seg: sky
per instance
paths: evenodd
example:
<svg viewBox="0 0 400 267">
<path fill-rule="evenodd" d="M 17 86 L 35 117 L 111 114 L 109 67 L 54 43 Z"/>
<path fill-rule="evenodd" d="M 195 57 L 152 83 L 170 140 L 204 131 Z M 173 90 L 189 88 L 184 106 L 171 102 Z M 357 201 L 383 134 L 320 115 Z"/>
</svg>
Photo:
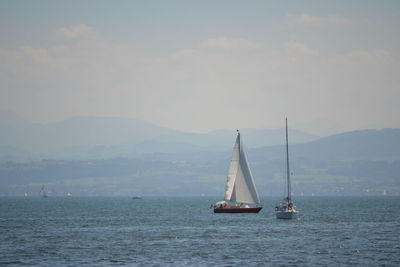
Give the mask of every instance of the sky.
<svg viewBox="0 0 400 267">
<path fill-rule="evenodd" d="M 256 1 L 100 1 L 38 1 L 1 0 L 0 5 L 0 108 L 14 111 L 30 121 L 43 123 L 59 121 L 72 116 L 105 116 L 128 117 L 143 120 L 165 127 L 192 132 L 206 132 L 218 129 L 255 128 L 272 128 L 284 126 L 284 116 L 289 116 L 289 125 L 317 134 L 326 134 L 364 128 L 400 127 L 400 1 Z"/>
</svg>

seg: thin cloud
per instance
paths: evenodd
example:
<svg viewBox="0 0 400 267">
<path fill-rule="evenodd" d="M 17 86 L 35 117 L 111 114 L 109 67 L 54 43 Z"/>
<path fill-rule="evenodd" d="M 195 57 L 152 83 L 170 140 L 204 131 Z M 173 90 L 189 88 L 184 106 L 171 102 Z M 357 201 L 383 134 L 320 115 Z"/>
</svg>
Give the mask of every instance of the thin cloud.
<svg viewBox="0 0 400 267">
<path fill-rule="evenodd" d="M 299 54 L 312 55 L 318 55 L 319 53 L 317 50 L 313 49 L 306 45 L 306 44 L 293 41 L 288 41 L 284 43 L 284 46 L 288 52 Z"/>
<path fill-rule="evenodd" d="M 357 50 L 342 54 L 325 55 L 321 47 L 310 46 L 305 42 L 290 40 L 274 47 L 248 39 L 222 37 L 204 40 L 191 47 L 158 57 L 149 55 L 133 44 L 116 44 L 97 38 L 88 42 L 83 35 L 67 33 L 71 37 L 78 38 L 78 42 L 67 42 L 61 45 L 37 48 L 28 46 L 12 50 L 0 50 L 0 65 L 2 85 L 0 105 L 29 115 L 31 119 L 54 120 L 61 117 L 86 114 L 115 115 L 127 115 L 150 121 L 168 127 L 197 131 L 211 130 L 221 127 L 234 127 L 239 121 L 247 127 L 254 127 L 267 121 L 273 124 L 280 123 L 275 118 L 282 110 L 281 103 L 286 102 L 299 119 L 312 119 L 318 110 L 318 116 L 328 117 L 353 127 L 355 116 L 375 116 L 377 121 L 384 120 L 385 111 L 382 106 L 397 109 L 396 102 L 399 93 L 394 91 L 398 82 L 398 64 L 386 50 Z M 237 109 L 238 105 L 249 107 L 244 109 Z M 351 118 L 346 114 L 356 114 Z"/>
<path fill-rule="evenodd" d="M 391 63 L 396 63 L 394 57 L 387 51 L 383 49 L 375 50 L 369 51 L 365 50 L 353 51 L 345 54 L 341 54 L 337 55 L 327 58 L 327 63 L 332 64 L 344 64 L 351 65 L 349 64 L 370 65 L 378 65 L 382 66 Z"/>
<path fill-rule="evenodd" d="M 83 24 L 78 24 L 80 25 L 75 25 L 73 26 L 60 28 L 56 30 L 54 35 L 56 40 L 60 41 L 64 41 L 82 39 L 92 39 L 97 38 L 97 32 L 93 30 L 90 26 Z"/>
<path fill-rule="evenodd" d="M 216 49 L 237 50 L 248 50 L 257 49 L 261 47 L 262 47 L 262 45 L 256 42 L 251 41 L 244 39 L 237 38 L 233 38 L 219 37 L 220 38 L 210 39 L 206 40 L 200 43 L 200 47 L 210 49 Z"/>
<path fill-rule="evenodd" d="M 338 15 L 316 16 L 311 15 L 307 14 L 288 14 L 287 17 L 290 23 L 302 25 L 315 25 L 319 26 L 332 25 L 348 25 L 354 23 L 349 19 L 343 16 Z"/>
</svg>

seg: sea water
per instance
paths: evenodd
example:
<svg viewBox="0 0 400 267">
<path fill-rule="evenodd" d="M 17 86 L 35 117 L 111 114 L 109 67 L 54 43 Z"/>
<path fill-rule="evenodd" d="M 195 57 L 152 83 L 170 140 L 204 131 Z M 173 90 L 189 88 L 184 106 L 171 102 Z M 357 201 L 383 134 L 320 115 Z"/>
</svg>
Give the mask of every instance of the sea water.
<svg viewBox="0 0 400 267">
<path fill-rule="evenodd" d="M 300 197 L 294 199 L 299 209 L 299 217 L 294 220 L 279 220 L 275 218 L 274 207 L 280 199 L 276 198 L 266 198 L 262 200 L 264 208 L 259 214 L 215 214 L 209 208 L 210 204 L 221 199 L 206 197 L 146 197 L 136 200 L 126 197 L 52 197 L 46 198 L 32 197 L 20 198 L 2 197 L 0 201 L 0 265 L 81 266 L 125 265 L 130 266 L 309 266 L 353 265 L 358 266 L 400 266 L 400 197 Z"/>
</svg>

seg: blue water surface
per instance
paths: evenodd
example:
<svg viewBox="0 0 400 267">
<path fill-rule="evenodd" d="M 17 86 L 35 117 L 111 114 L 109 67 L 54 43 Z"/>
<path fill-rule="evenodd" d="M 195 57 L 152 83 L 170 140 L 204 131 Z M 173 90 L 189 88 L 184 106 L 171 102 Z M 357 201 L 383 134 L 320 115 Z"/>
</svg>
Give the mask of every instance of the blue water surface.
<svg viewBox="0 0 400 267">
<path fill-rule="evenodd" d="M 258 214 L 214 214 L 209 208 L 210 204 L 221 199 L 206 197 L 146 197 L 134 200 L 126 197 L 50 197 L 46 199 L 37 197 L 18 198 L 6 197 L 0 198 L 0 265 L 83 266 L 123 265 L 132 266 L 315 266 L 400 266 L 400 197 L 299 197 L 294 200 L 301 212 L 297 220 L 276 220 L 274 213 L 274 207 L 281 199 L 273 198 L 263 198 L 263 211 Z"/>
</svg>

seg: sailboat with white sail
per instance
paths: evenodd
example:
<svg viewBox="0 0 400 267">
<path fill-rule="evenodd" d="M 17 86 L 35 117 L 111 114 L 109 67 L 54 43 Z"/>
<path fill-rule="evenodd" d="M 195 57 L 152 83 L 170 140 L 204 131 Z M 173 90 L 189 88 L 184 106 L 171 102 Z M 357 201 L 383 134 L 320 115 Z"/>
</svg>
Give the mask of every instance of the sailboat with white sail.
<svg viewBox="0 0 400 267">
<path fill-rule="evenodd" d="M 285 187 L 286 194 L 283 200 L 279 205 L 275 207 L 276 217 L 279 219 L 290 219 L 295 218 L 298 212 L 292 200 L 291 191 L 291 182 L 290 175 L 289 158 L 288 137 L 288 129 L 287 118 L 285 118 L 286 124 L 286 189 Z"/>
<path fill-rule="evenodd" d="M 239 130 L 237 130 L 237 136 L 232 155 L 226 184 L 224 200 L 211 205 L 215 213 L 258 213 L 262 208 L 249 165 L 243 146 Z"/>
</svg>

